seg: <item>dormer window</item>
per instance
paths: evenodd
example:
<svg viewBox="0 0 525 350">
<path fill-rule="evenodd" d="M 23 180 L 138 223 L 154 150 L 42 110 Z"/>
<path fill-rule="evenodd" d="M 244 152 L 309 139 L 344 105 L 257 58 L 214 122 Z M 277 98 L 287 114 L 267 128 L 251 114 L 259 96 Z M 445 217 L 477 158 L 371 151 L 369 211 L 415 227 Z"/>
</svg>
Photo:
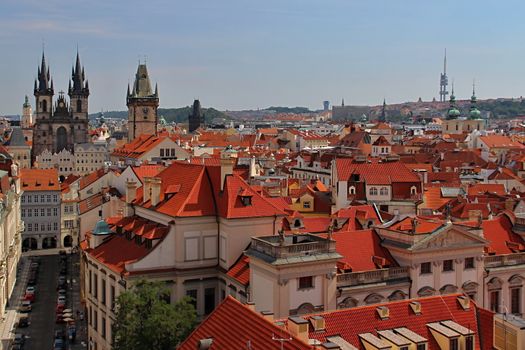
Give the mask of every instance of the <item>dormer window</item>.
<svg viewBox="0 0 525 350">
<path fill-rule="evenodd" d="M 354 186 L 350 186 L 349 189 L 349 195 L 355 195 L 356 193 L 356 188 Z"/>
<path fill-rule="evenodd" d="M 252 197 L 253 195 L 246 189 L 242 189 L 239 195 L 241 202 L 244 206 L 251 206 L 252 204 Z"/>
<path fill-rule="evenodd" d="M 411 195 L 416 195 L 417 193 L 417 188 L 416 186 L 412 186 L 410 190 L 411 191 Z"/>
</svg>

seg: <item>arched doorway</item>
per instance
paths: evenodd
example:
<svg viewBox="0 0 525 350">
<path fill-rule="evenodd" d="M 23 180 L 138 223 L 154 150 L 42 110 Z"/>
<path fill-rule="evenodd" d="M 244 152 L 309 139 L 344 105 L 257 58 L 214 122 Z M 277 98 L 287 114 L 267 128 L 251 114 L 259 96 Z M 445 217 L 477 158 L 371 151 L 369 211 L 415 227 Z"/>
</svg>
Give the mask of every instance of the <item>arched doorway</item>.
<svg viewBox="0 0 525 350">
<path fill-rule="evenodd" d="M 64 237 L 63 244 L 64 247 L 72 247 L 72 245 L 73 239 L 71 235 L 68 235 Z"/>
<path fill-rule="evenodd" d="M 31 237 L 29 238 L 25 238 L 22 243 L 22 249 L 23 251 L 32 250 L 38 249 L 38 244 L 36 239 Z"/>
<path fill-rule="evenodd" d="M 62 126 L 57 129 L 57 152 L 58 152 L 66 148 L 67 144 L 67 132 L 65 127 Z"/>
<path fill-rule="evenodd" d="M 42 244 L 42 248 L 45 249 L 56 248 L 57 246 L 57 241 L 55 237 L 45 237 Z"/>
</svg>

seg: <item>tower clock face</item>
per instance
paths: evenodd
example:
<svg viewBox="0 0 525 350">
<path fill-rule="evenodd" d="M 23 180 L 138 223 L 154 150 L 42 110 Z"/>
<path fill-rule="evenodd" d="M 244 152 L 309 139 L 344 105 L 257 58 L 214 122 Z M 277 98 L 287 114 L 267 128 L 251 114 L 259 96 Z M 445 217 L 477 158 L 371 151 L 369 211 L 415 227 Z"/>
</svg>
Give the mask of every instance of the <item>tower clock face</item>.
<svg viewBox="0 0 525 350">
<path fill-rule="evenodd" d="M 64 102 L 60 102 L 59 105 L 59 107 L 62 107 L 60 108 L 64 107 Z"/>
</svg>

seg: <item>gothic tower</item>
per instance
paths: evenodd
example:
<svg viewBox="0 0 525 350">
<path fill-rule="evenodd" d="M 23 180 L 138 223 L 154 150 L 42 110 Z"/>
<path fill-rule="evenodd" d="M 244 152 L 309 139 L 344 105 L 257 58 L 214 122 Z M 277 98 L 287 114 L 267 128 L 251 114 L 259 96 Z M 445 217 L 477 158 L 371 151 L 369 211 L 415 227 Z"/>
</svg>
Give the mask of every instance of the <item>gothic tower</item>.
<svg viewBox="0 0 525 350">
<path fill-rule="evenodd" d="M 87 139 L 88 131 L 88 110 L 89 84 L 87 79 L 85 79 L 85 74 L 84 67 L 81 65 L 78 50 L 77 53 L 75 67 L 72 68 L 72 76 L 69 83 L 68 94 L 70 98 L 70 113 L 72 117 L 74 125 L 73 136 L 75 143 L 85 143 L 89 140 Z"/>
<path fill-rule="evenodd" d="M 34 87 L 34 94 L 36 101 L 36 116 L 35 121 L 43 119 L 50 119 L 52 112 L 52 100 L 54 93 L 53 82 L 50 76 L 50 72 L 49 68 L 46 64 L 44 52 L 43 51 L 41 65 L 38 69 L 38 76 L 35 80 Z"/>
<path fill-rule="evenodd" d="M 158 116 L 157 112 L 159 104 L 158 89 L 156 84 L 154 93 L 152 90 L 150 80 L 147 69 L 146 64 L 139 63 L 132 92 L 128 84 L 127 98 L 128 116 L 128 142 L 143 134 L 152 135 L 157 133 Z"/>
<path fill-rule="evenodd" d="M 189 132 L 191 133 L 198 129 L 199 127 L 204 126 L 205 121 L 205 117 L 201 109 L 200 100 L 196 99 L 193 104 L 192 113 L 188 116 L 189 128 Z"/>
<path fill-rule="evenodd" d="M 379 117 L 379 121 L 382 122 L 386 122 L 387 115 L 386 110 L 386 99 L 384 99 L 380 116 Z"/>
<path fill-rule="evenodd" d="M 21 128 L 24 129 L 29 129 L 32 127 L 33 123 L 33 114 L 31 104 L 29 103 L 29 99 L 27 95 L 25 97 L 25 101 L 23 105 L 23 110 L 21 122 Z"/>
</svg>

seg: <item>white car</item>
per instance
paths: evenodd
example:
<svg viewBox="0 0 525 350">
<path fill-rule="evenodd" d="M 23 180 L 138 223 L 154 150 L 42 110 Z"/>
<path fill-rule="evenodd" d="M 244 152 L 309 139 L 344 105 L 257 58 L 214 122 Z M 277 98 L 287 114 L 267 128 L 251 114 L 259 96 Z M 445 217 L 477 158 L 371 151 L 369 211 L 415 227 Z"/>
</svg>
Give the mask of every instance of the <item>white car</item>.
<svg viewBox="0 0 525 350">
<path fill-rule="evenodd" d="M 66 297 L 63 295 L 59 295 L 58 298 L 58 300 L 57 300 L 59 304 L 65 304 L 66 300 Z"/>
<path fill-rule="evenodd" d="M 33 294 L 34 294 L 36 290 L 34 286 L 28 286 L 26 289 L 26 293 Z"/>
</svg>

